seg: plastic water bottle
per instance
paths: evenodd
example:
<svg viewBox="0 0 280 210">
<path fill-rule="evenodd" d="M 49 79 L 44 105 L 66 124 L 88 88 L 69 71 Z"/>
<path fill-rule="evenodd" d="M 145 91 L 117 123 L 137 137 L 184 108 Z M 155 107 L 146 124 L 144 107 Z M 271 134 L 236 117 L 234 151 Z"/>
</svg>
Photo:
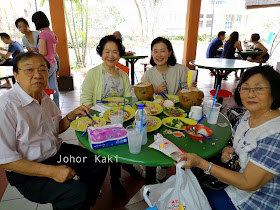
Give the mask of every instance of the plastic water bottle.
<svg viewBox="0 0 280 210">
<path fill-rule="evenodd" d="M 141 132 L 141 117 L 142 119 L 142 145 L 145 145 L 147 142 L 147 113 L 144 109 L 144 104 L 139 104 L 138 107 L 138 109 L 135 114 L 135 119 L 136 129 L 139 129 Z"/>
</svg>

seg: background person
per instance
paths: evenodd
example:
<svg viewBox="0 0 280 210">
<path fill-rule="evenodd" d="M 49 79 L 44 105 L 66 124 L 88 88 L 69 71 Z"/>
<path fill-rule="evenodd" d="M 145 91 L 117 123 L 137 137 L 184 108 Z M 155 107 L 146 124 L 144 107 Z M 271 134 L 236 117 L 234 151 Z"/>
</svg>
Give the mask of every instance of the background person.
<svg viewBox="0 0 280 210">
<path fill-rule="evenodd" d="M 231 155 L 235 152 L 239 156 L 241 168 L 239 172 L 232 171 L 211 163 L 201 158 L 195 154 L 187 153 L 181 156 L 182 160 L 187 160 L 183 167 L 188 168 L 196 167 L 209 172 L 216 178 L 229 185 L 226 189 L 217 191 L 213 190 L 205 192 L 210 204 L 213 209 L 221 210 L 222 209 L 235 209 L 235 207 L 242 210 L 253 209 L 280 209 L 280 126 L 279 128 L 280 120 L 280 91 L 280 74 L 269 66 L 258 66 L 245 71 L 235 91 L 234 96 L 236 103 L 240 106 L 244 106 L 247 110 L 242 118 L 235 126 L 233 130 L 233 147 L 224 147 L 222 154 L 222 161 L 225 162 L 231 159 Z"/>
<path fill-rule="evenodd" d="M 260 55 L 256 56 L 249 56 L 248 55 L 247 60 L 251 62 L 264 63 L 269 59 L 269 54 L 266 52 L 268 51 L 266 47 L 260 42 L 259 43 L 260 35 L 256 33 L 255 33 L 251 35 L 250 43 L 251 42 L 254 44 L 249 48 L 252 49 L 261 51 L 265 51 Z"/>
<path fill-rule="evenodd" d="M 224 49 L 222 53 L 221 58 L 234 59 L 236 59 L 235 55 L 236 51 L 236 48 L 238 51 L 242 51 L 241 41 L 240 43 L 239 38 L 239 33 L 236 31 L 235 31 L 231 33 L 229 38 L 224 45 Z M 239 79 L 237 75 L 237 71 L 235 71 L 235 78 L 238 79 Z"/>
<path fill-rule="evenodd" d="M 113 37 L 114 36 L 121 41 L 121 44 L 123 40 L 122 37 L 122 33 L 121 35 L 120 31 L 116 31 L 113 33 Z M 135 54 L 135 52 L 131 51 L 127 51 L 127 53 L 126 51 L 124 55 L 126 56 L 130 56 Z"/>
<path fill-rule="evenodd" d="M 224 42 L 226 32 L 225 31 L 221 31 L 218 33 L 218 37 L 212 40 L 209 45 L 206 52 L 206 58 L 210 58 L 221 57 L 217 54 L 220 54 L 216 51 L 220 48 L 223 48 L 223 40 Z"/>
<path fill-rule="evenodd" d="M 181 84 L 177 81 L 180 80 L 186 87 L 187 85 L 188 72 L 190 70 L 185 66 L 177 63 L 174 51 L 172 45 L 170 41 L 162 37 L 158 37 L 152 41 L 151 46 L 151 56 L 150 63 L 153 67 L 150 70 L 146 71 L 141 79 L 141 82 L 149 82 L 153 85 L 155 93 L 158 94 L 164 93 L 174 95 L 178 95 L 181 89 Z"/>
<path fill-rule="evenodd" d="M 50 30 L 49 24 L 50 25 L 49 21 L 47 17 L 43 12 L 39 11 L 32 15 L 32 22 L 34 22 L 36 29 L 41 31 L 39 35 L 39 53 L 43 55 L 49 62 L 51 66 L 50 68 L 49 75 L 49 79 L 48 84 L 49 88 L 53 89 L 56 91 L 53 95 L 53 99 L 56 105 L 59 107 L 59 93 L 57 85 L 57 78 L 56 74 L 57 68 L 57 62 L 55 58 L 56 45 L 58 41 L 58 40 L 54 32 Z"/>
<path fill-rule="evenodd" d="M 31 31 L 29 27 L 29 25 L 26 19 L 22 18 L 18 18 L 15 22 L 15 24 L 19 31 L 24 35 L 22 39 L 23 44 L 26 48 L 28 51 L 32 51 L 39 52 L 39 32 L 37 31 Z M 56 77 L 58 77 L 58 74 L 60 70 L 60 62 L 59 57 L 57 53 L 55 53 L 55 57 L 57 64 Z"/>
<path fill-rule="evenodd" d="M 62 119 L 60 110 L 50 98 L 43 90 L 48 82 L 48 70 L 50 66 L 47 60 L 40 54 L 33 52 L 21 53 L 15 58 L 13 66 L 14 75 L 17 81 L 12 89 L 0 97 L 0 112 L 1 116 L 0 123 L 1 131 L 5 129 L 5 132 L 0 132 L 0 167 L 6 170 L 6 175 L 11 186 L 15 186 L 24 197 L 34 202 L 43 204 L 47 203 L 51 203 L 55 209 L 89 209 L 89 207 L 94 205 L 107 172 L 108 165 L 105 163 L 96 163 L 94 154 L 86 149 L 76 145 L 62 143 L 58 135 L 68 129 L 71 121 L 78 116 L 84 116 L 90 111 L 87 107 L 81 106 L 72 111 Z M 76 175 L 80 176 L 78 181 L 72 178 Z M 73 161 L 67 161 L 73 156 L 77 162 Z"/>
<path fill-rule="evenodd" d="M 120 57 L 124 55 L 125 49 L 121 43 L 119 39 L 112 35 L 103 37 L 100 41 L 96 49 L 97 53 L 102 57 L 103 63 L 93 68 L 88 71 L 85 79 L 82 85 L 82 96 L 81 100 L 83 105 L 87 106 L 89 108 L 96 104 L 96 100 L 101 100 L 105 98 L 112 97 L 132 97 L 131 90 L 129 79 L 128 75 L 117 67 L 116 66 L 120 58 Z M 126 192 L 121 183 L 120 184 L 121 172 L 121 163 L 113 162 L 110 166 L 111 184 L 113 193 L 120 198 L 124 199 L 126 196 Z M 141 179 L 141 175 L 136 171 L 132 165 L 124 164 L 123 168 L 129 172 L 131 176 L 137 179 Z"/>
<path fill-rule="evenodd" d="M 19 53 L 24 52 L 24 50 L 21 44 L 15 41 L 13 41 L 7 33 L 0 33 L 0 37 L 3 42 L 8 45 L 8 50 L 4 49 L 5 48 L 0 47 L 0 50 L 8 51 L 7 52 L 6 54 L 0 53 L 0 57 L 1 55 L 5 60 L 5 62 L 0 65 L 3 66 L 12 66 L 13 60 Z M 0 88 L 11 88 L 12 86 L 9 80 L 7 79 L 6 78 L 6 83 L 2 85 L 0 85 Z M 12 58 L 9 57 L 12 56 Z"/>
<path fill-rule="evenodd" d="M 29 25 L 26 19 L 22 18 L 18 18 L 15 22 L 15 25 L 20 32 L 24 35 L 22 39 L 23 44 L 26 48 L 28 51 L 32 51 L 39 52 L 39 32 L 37 31 L 31 31 L 29 27 Z"/>
</svg>

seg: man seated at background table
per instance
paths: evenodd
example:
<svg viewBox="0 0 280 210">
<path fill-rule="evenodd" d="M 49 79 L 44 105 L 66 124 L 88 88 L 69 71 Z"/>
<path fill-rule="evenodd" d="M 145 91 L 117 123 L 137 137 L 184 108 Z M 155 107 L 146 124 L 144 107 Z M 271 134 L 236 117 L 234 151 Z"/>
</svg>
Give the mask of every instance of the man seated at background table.
<svg viewBox="0 0 280 210">
<path fill-rule="evenodd" d="M 113 37 L 114 36 L 119 40 L 121 41 L 121 44 L 123 40 L 122 37 L 122 33 L 121 35 L 120 31 L 116 31 L 113 33 Z M 135 52 L 131 51 L 126 51 L 124 55 L 125 56 L 130 56 L 135 54 Z"/>
<path fill-rule="evenodd" d="M 48 72 L 50 65 L 48 61 L 40 54 L 34 52 L 20 53 L 15 59 L 13 65 L 14 75 L 17 81 L 13 88 L 5 94 L 0 97 L 1 102 L 0 107 L 0 167 L 5 169 L 7 178 L 10 184 L 16 187 L 23 196 L 32 201 L 43 204 L 51 202 L 54 208 L 63 209 L 89 209 L 89 207 L 94 205 L 107 172 L 108 163 L 98 163 L 97 158 L 94 154 L 86 149 L 76 145 L 62 143 L 58 135 L 68 129 L 70 122 L 78 116 L 83 116 L 90 112 L 86 106 L 81 106 L 72 111 L 62 119 L 60 110 L 50 98 L 43 90 L 46 86 L 48 82 Z M 73 179 L 75 175 L 79 175 L 79 181 Z"/>
<path fill-rule="evenodd" d="M 6 54 L 0 53 L 0 57 L 1 55 L 6 61 L 0 65 L 3 66 L 12 66 L 13 59 L 15 58 L 18 53 L 24 52 L 24 50 L 21 44 L 15 41 L 13 41 L 7 33 L 0 33 L 1 40 L 6 44 L 9 45 L 8 50 L 4 49 L 5 48 L 0 47 L 0 50 L 8 51 L 7 52 Z M 0 88 L 10 88 L 12 87 L 9 80 L 7 78 L 6 80 L 7 84 L 0 85 Z M 9 57 L 12 56 L 12 58 Z"/>
<path fill-rule="evenodd" d="M 218 33 L 218 37 L 212 40 L 207 49 L 206 56 L 206 58 L 214 58 L 218 56 L 218 54 L 217 50 L 221 47 L 223 47 L 223 41 L 225 38 L 226 31 L 225 33 L 225 31 L 221 31 Z"/>
</svg>

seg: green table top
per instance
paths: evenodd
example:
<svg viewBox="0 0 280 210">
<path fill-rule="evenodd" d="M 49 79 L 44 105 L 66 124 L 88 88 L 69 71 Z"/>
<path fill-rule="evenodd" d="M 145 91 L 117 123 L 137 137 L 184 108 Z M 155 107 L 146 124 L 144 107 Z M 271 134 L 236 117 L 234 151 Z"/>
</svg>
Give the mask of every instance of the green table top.
<svg viewBox="0 0 280 210">
<path fill-rule="evenodd" d="M 142 146 L 140 154 L 131 154 L 129 151 L 128 144 L 125 144 L 116 146 L 93 150 L 90 147 L 87 134 L 82 138 L 82 132 L 76 131 L 76 135 L 81 144 L 91 151 L 101 156 L 110 157 L 114 160 L 124 163 L 141 165 L 148 166 L 173 166 L 174 160 L 168 157 L 162 153 L 154 149 L 148 147 L 154 140 L 154 135 L 158 133 L 162 134 L 164 130 L 169 129 L 167 126 L 162 125 L 159 129 L 153 132 L 148 133 L 148 140 L 147 144 Z M 225 127 L 221 127 L 217 125 L 211 125 L 207 123 L 207 119 L 202 120 L 202 124 L 207 126 L 211 128 L 213 132 L 211 136 L 211 140 L 206 140 L 199 142 L 193 141 L 185 132 L 185 137 L 178 138 L 171 135 L 162 135 L 177 145 L 181 149 L 187 152 L 195 153 L 200 156 L 204 158 L 208 158 L 213 156 L 220 152 L 228 143 L 231 137 L 231 126 L 228 120 L 221 114 L 220 115 L 217 122 L 226 122 L 228 125 Z M 125 127 L 133 123 L 134 118 L 129 121 L 124 123 L 124 127 Z M 156 116 L 162 119 L 168 117 L 162 113 Z M 132 98 L 128 98 L 132 102 L 131 105 L 138 99 Z M 170 129 L 174 131 L 176 130 Z"/>
<path fill-rule="evenodd" d="M 250 50 L 247 50 L 239 52 L 240 54 L 251 55 L 259 55 L 265 52 L 263 51 L 258 51 Z"/>
<path fill-rule="evenodd" d="M 223 70 L 228 70 L 233 71 L 231 70 L 245 69 L 253 67 L 259 65 L 258 63 L 254 63 L 242 60 L 235 59 L 217 58 L 206 58 L 202 59 L 198 59 L 191 61 L 190 60 L 190 64 L 196 66 L 200 68 L 210 69 Z"/>
<path fill-rule="evenodd" d="M 122 56 L 122 58 L 127 59 L 142 59 L 147 57 L 149 56 L 139 56 L 135 55 L 131 55 L 129 56 Z"/>
</svg>

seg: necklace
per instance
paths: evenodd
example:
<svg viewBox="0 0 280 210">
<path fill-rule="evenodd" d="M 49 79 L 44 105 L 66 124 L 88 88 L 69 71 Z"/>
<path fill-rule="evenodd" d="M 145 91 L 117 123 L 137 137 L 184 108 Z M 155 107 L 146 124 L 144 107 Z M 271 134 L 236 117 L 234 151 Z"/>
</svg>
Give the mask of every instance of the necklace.
<svg viewBox="0 0 280 210">
<path fill-rule="evenodd" d="M 270 110 L 265 113 L 265 114 L 261 116 L 256 119 L 252 120 L 250 116 L 250 118 L 249 125 L 251 129 L 252 125 L 254 125 L 256 121 L 260 119 L 260 118 L 264 118 L 272 111 L 270 108 Z"/>
</svg>

